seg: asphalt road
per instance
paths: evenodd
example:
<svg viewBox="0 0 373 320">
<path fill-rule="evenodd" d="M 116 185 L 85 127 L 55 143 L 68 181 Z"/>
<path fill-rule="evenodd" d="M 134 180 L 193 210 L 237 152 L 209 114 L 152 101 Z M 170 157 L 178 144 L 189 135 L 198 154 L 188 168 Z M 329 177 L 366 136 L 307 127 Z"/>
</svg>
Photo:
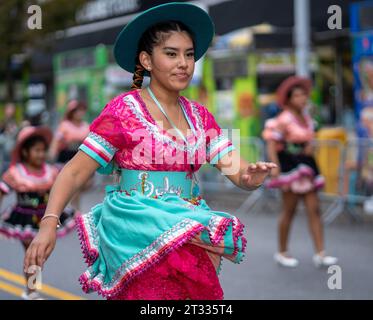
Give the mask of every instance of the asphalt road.
<svg viewBox="0 0 373 320">
<path fill-rule="evenodd" d="M 343 215 L 324 229 L 327 252 L 338 257 L 341 274 L 342 289 L 329 289 L 328 280 L 332 275 L 325 269 L 316 269 L 312 263 L 313 246 L 309 234 L 304 209 L 300 207 L 292 228 L 289 248 L 292 254 L 300 260 L 300 265 L 295 269 L 282 268 L 275 264 L 272 257 L 277 245 L 277 220 L 279 205 L 274 198 L 263 199 L 266 206 L 260 206 L 249 212 L 238 212 L 237 209 L 245 198 L 246 194 L 234 190 L 230 192 L 206 192 L 205 198 L 212 209 L 229 212 L 238 216 L 245 225 L 245 235 L 248 241 L 245 259 L 241 264 L 234 264 L 228 260 L 224 260 L 220 278 L 227 299 L 373 299 L 373 222 L 369 219 L 364 219 L 365 223 L 353 223 Z M 43 275 L 43 284 L 47 285 L 42 294 L 49 299 L 101 299 L 96 293 L 87 295 L 82 292 L 77 279 L 85 269 L 77 236 L 74 232 L 58 241 L 56 248 L 46 265 Z M 22 288 L 22 272 L 23 248 L 19 242 L 0 238 L 0 299 L 18 299 Z M 82 207 L 85 212 L 103 197 L 102 193 L 96 191 L 85 194 L 82 198 Z"/>
</svg>

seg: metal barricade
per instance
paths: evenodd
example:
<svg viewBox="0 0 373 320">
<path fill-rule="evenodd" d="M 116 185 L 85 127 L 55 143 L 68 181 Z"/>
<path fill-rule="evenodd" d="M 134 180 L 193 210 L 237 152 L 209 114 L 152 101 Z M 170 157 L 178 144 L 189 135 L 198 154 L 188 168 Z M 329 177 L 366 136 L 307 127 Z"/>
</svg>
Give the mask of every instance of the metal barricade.
<svg viewBox="0 0 373 320">
<path fill-rule="evenodd" d="M 205 191 L 215 191 L 236 192 L 240 191 L 233 183 L 218 170 L 212 166 L 204 165 L 198 172 L 198 176 L 201 182 L 201 187 L 202 193 Z M 264 161 L 265 157 L 265 149 L 264 142 L 261 138 L 255 137 L 247 137 L 243 138 L 240 138 L 240 142 L 239 146 L 240 156 L 250 162 Z M 270 198 L 275 194 L 272 190 L 269 191 L 262 187 L 254 191 L 250 192 L 243 202 L 236 211 L 242 212 L 246 212 L 250 210 L 255 206 L 261 207 L 269 204 L 270 202 L 261 200 Z M 246 194 L 246 191 L 242 192 Z"/>
<path fill-rule="evenodd" d="M 353 210 L 349 209 L 345 210 L 343 194 L 345 175 L 344 165 L 345 161 L 345 146 L 341 140 L 327 140 L 315 139 L 313 142 L 315 159 L 319 167 L 321 173 L 325 178 L 325 187 L 320 193 L 320 199 L 324 207 L 322 218 L 326 224 L 330 223 L 340 214 L 344 212 L 348 214 L 350 218 L 356 221 L 361 221 L 360 216 Z M 269 189 L 262 187 L 251 193 L 243 203 L 238 210 L 241 211 L 255 213 L 254 206 L 260 212 L 276 212 L 281 208 L 280 189 Z M 262 140 L 262 145 L 263 155 L 260 159 L 265 159 L 265 144 Z"/>
<path fill-rule="evenodd" d="M 338 169 L 339 171 L 337 192 L 333 194 L 325 192 L 321 195 L 329 197 L 334 195 L 335 199 L 331 206 L 324 212 L 323 219 L 326 224 L 331 224 L 340 214 L 346 214 L 352 221 L 363 222 L 363 217 L 362 213 L 364 204 L 368 201 L 373 201 L 373 139 L 359 138 L 349 139 L 343 147 L 341 159 L 343 160 L 338 162 Z M 336 166 L 335 160 L 332 156 L 332 161 Z"/>
<path fill-rule="evenodd" d="M 344 192 L 351 200 L 355 199 L 359 202 L 373 195 L 373 139 L 361 138 L 357 139 L 351 139 L 348 143 L 346 150 L 346 161 L 345 165 L 346 175 L 346 183 Z"/>
<path fill-rule="evenodd" d="M 345 144 L 339 140 L 330 140 L 316 139 L 313 141 L 315 158 L 321 174 L 325 177 L 325 186 L 319 194 L 321 203 L 327 203 L 327 207 L 322 212 L 322 218 L 325 224 L 330 224 L 337 216 L 343 212 L 343 198 L 342 198 L 344 178 L 345 148 Z M 357 219 L 356 215 L 352 212 L 349 212 L 351 218 Z"/>
<path fill-rule="evenodd" d="M 322 218 L 325 224 L 329 224 L 342 214 L 346 214 L 352 221 L 362 221 L 361 213 L 363 204 L 371 197 L 373 202 L 373 139 L 350 139 L 345 143 L 339 140 L 332 140 L 317 139 L 313 140 L 315 158 L 321 173 L 326 178 L 326 184 L 323 190 L 319 193 L 322 206 Z M 252 214 L 258 212 L 278 212 L 281 207 L 280 190 L 261 187 L 251 192 L 242 191 L 244 200 L 237 209 L 238 212 L 248 212 Z M 201 192 L 226 192 L 236 193 L 241 191 L 225 176 L 213 166 L 204 164 L 196 174 L 200 181 Z M 240 138 L 239 147 L 240 156 L 250 162 L 267 161 L 265 143 L 261 138 L 255 137 Z M 107 184 L 110 177 L 100 177 L 96 182 L 96 189 L 102 189 L 102 185 Z"/>
<path fill-rule="evenodd" d="M 342 177 L 343 179 L 341 183 L 340 196 L 337 203 L 334 208 L 325 214 L 325 222 L 330 223 L 342 213 L 347 213 L 350 217 L 356 221 L 362 221 L 361 210 L 364 203 L 373 195 L 373 139 L 356 138 L 354 139 L 349 139 L 344 150 L 344 160 L 342 168 Z"/>
<path fill-rule="evenodd" d="M 361 216 L 356 207 L 361 206 L 373 193 L 373 139 L 360 139 L 350 140 L 345 143 L 339 140 L 316 139 L 313 141 L 315 158 L 321 173 L 325 178 L 325 187 L 319 194 L 323 209 L 322 218 L 325 224 L 331 224 L 340 214 L 346 214 L 352 221 L 363 221 Z M 281 205 L 279 190 L 261 187 L 250 193 L 236 211 L 243 212 L 271 212 L 278 211 Z M 212 166 L 203 166 L 198 172 L 201 182 L 202 189 L 209 191 L 234 191 L 235 186 L 228 179 Z M 240 155 L 250 162 L 262 161 L 266 159 L 265 143 L 261 138 L 251 137 L 247 138 L 241 138 Z"/>
<path fill-rule="evenodd" d="M 330 223 L 341 213 L 341 209 L 343 205 L 343 196 L 342 198 L 344 175 L 344 161 L 345 153 L 343 141 L 337 140 L 325 140 L 315 139 L 313 142 L 315 159 L 319 166 L 320 172 L 326 179 L 326 184 L 324 189 L 320 193 L 320 200 L 326 205 L 323 216 L 324 223 Z M 255 213 L 256 212 L 276 212 L 281 208 L 280 189 L 269 189 L 262 187 L 248 194 L 249 195 L 238 209 L 239 211 Z M 260 141 L 263 151 L 259 160 L 265 159 L 265 141 Z M 353 211 L 347 211 L 350 217 L 356 220 L 360 220 L 358 215 Z"/>
<path fill-rule="evenodd" d="M 258 213 L 269 212 L 277 212 L 280 204 L 279 195 L 279 190 L 275 189 L 269 189 L 262 186 L 257 189 L 249 193 L 247 197 L 241 205 L 237 210 L 239 212 L 244 212 L 252 214 Z M 255 145 L 259 151 L 256 158 L 248 158 L 247 160 L 250 162 L 263 161 L 267 161 L 266 148 L 266 144 L 264 140 L 260 138 L 250 138 L 250 140 L 255 141 Z"/>
<path fill-rule="evenodd" d="M 198 172 L 198 176 L 201 182 L 201 187 L 208 191 L 212 191 L 228 189 L 234 189 L 235 185 L 226 177 L 218 170 L 214 166 L 208 165 L 203 165 Z M 235 144 L 236 149 L 239 148 L 240 156 L 246 159 L 251 162 L 257 161 L 263 158 L 263 144 L 261 139 L 256 137 L 246 137 L 244 138 L 240 138 L 240 143 L 237 145 Z"/>
</svg>

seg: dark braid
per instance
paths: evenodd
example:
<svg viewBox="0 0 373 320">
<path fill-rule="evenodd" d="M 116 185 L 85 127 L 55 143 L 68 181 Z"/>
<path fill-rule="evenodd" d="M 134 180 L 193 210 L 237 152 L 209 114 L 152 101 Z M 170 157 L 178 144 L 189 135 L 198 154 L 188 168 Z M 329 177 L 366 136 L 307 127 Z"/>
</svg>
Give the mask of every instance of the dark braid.
<svg viewBox="0 0 373 320">
<path fill-rule="evenodd" d="M 135 67 L 135 71 L 133 77 L 133 82 L 131 86 L 131 89 L 141 89 L 145 72 L 145 68 L 142 66 L 140 62 L 138 62 Z"/>
<path fill-rule="evenodd" d="M 142 85 L 144 75 L 146 70 L 139 61 L 139 56 L 140 52 L 144 51 L 151 55 L 152 55 L 154 46 L 158 45 L 167 39 L 171 31 L 175 31 L 180 32 L 184 31 L 188 33 L 192 39 L 194 45 L 194 35 L 185 25 L 180 22 L 176 21 L 166 21 L 154 25 L 147 29 L 143 34 L 140 39 L 138 46 L 138 50 L 136 60 L 136 64 L 131 89 L 140 89 Z"/>
</svg>

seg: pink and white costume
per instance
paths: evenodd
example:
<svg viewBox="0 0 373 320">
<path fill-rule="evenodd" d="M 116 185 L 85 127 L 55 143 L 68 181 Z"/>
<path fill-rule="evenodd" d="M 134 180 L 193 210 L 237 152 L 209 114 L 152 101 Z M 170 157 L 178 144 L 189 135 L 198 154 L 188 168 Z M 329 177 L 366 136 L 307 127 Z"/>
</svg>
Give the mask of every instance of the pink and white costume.
<svg viewBox="0 0 373 320">
<path fill-rule="evenodd" d="M 95 291 L 111 299 L 223 299 L 223 292 L 218 279 L 222 257 L 236 263 L 240 262 L 244 255 L 246 240 L 243 234 L 244 227 L 238 218 L 227 213 L 211 210 L 201 197 L 187 199 L 168 193 L 150 198 L 136 191 L 127 192 L 110 187 L 104 202 L 93 208 L 91 212 L 78 217 L 78 229 L 84 255 L 89 267 L 79 279 L 85 292 Z M 180 96 L 180 100 L 198 135 L 194 137 L 192 133 L 188 135 L 188 147 L 182 139 L 163 130 L 153 119 L 141 97 L 138 89 L 118 96 L 108 103 L 90 127 L 91 132 L 79 148 L 98 162 L 101 166 L 99 172 L 108 174 L 123 169 L 170 172 L 170 179 L 173 173 L 187 172 L 192 175 L 205 163 L 216 164 L 218 160 L 235 148 L 230 140 L 226 137 L 212 115 L 204 106 Z"/>
<path fill-rule="evenodd" d="M 318 167 L 313 156 L 305 154 L 305 150 L 314 138 L 314 124 L 312 118 L 307 114 L 304 115 L 306 123 L 301 123 L 289 110 L 285 109 L 276 117 L 266 121 L 264 130 L 262 134 L 263 138 L 267 141 L 276 141 L 276 148 L 281 168 L 281 173 L 279 177 L 271 179 L 266 185 L 270 188 L 281 188 L 284 190 L 290 190 L 296 193 L 306 193 L 313 189 L 317 190 L 323 187 L 325 182 L 323 177 L 320 175 Z"/>
</svg>

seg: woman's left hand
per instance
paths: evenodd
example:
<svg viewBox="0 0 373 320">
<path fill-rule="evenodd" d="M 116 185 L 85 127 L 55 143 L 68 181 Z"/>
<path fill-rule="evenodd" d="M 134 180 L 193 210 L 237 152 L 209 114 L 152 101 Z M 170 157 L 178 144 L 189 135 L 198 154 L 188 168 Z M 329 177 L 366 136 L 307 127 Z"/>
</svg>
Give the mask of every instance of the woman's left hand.
<svg viewBox="0 0 373 320">
<path fill-rule="evenodd" d="M 241 184 L 243 188 L 250 189 L 256 188 L 260 186 L 264 181 L 265 179 L 270 173 L 272 168 L 277 168 L 276 164 L 272 162 L 256 162 L 258 163 L 253 163 L 248 165 L 247 170 L 242 173 L 241 180 Z"/>
</svg>

